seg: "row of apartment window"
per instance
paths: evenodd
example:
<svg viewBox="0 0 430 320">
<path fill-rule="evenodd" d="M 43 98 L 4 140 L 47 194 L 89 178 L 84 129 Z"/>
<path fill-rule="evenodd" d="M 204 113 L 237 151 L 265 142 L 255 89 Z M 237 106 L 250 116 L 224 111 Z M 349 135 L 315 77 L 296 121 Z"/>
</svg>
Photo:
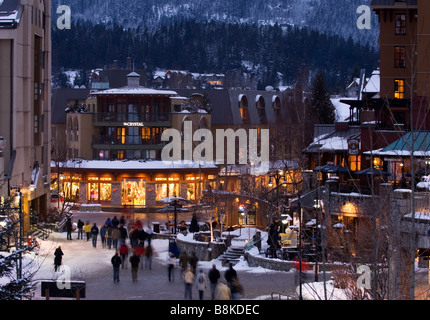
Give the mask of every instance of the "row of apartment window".
<svg viewBox="0 0 430 320">
<path fill-rule="evenodd" d="M 159 159 L 158 150 L 128 150 L 106 149 L 94 149 L 93 158 L 97 160 L 135 160 L 148 159 L 152 160 Z"/>
</svg>

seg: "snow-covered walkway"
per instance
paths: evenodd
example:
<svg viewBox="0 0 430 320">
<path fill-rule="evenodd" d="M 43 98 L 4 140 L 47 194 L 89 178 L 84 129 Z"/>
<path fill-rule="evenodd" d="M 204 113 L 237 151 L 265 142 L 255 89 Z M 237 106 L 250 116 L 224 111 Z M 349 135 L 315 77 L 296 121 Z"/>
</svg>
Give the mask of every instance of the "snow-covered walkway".
<svg viewBox="0 0 430 320">
<path fill-rule="evenodd" d="M 158 239 L 153 239 L 151 243 L 156 254 L 153 258 L 152 269 L 139 268 L 137 282 L 132 282 L 131 269 L 120 269 L 120 283 L 114 283 L 112 266 L 110 261 L 116 250 L 112 249 L 102 248 L 99 240 L 96 248 L 92 247 L 92 242 L 85 239 L 85 234 L 83 240 L 77 239 L 77 232 L 73 232 L 72 236 L 73 240 L 66 240 L 66 233 L 53 233 L 44 241 L 39 241 L 41 245 L 37 255 L 32 254 L 25 260 L 31 262 L 31 268 L 37 269 L 34 281 L 63 279 L 69 276 L 64 272 L 70 272 L 70 280 L 75 281 L 86 281 L 86 299 L 97 300 L 133 300 L 137 299 L 150 300 L 183 300 L 184 288 L 179 267 L 175 271 L 175 279 L 172 283 L 168 281 L 166 261 L 168 254 L 168 240 Z M 242 260 L 234 267 L 239 275 L 239 280 L 245 285 L 245 299 L 266 299 L 274 292 L 290 295 L 294 293 L 295 285 L 294 272 L 281 272 L 260 268 L 250 268 L 246 261 Z M 221 272 L 221 281 L 225 282 L 223 275 L 227 268 L 222 266 L 221 261 L 216 259 L 211 261 L 199 261 L 198 268 L 203 268 L 206 274 L 214 263 Z M 60 245 L 63 252 L 63 271 L 55 272 L 53 267 L 54 251 Z M 46 299 L 41 294 L 40 284 L 38 284 L 34 299 Z M 97 216 L 98 220 L 106 220 L 106 215 Z M 197 291 L 194 287 L 194 300 L 198 297 Z M 209 288 L 204 296 L 209 299 Z M 73 222 L 78 221 L 75 217 Z M 244 236 L 249 236 L 245 232 Z"/>
</svg>

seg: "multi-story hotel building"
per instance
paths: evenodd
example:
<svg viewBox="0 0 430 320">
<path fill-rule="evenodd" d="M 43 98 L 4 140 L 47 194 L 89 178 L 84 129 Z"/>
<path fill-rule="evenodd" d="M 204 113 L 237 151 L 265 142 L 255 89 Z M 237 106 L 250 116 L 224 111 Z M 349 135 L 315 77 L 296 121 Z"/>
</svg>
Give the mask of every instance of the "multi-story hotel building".
<svg viewBox="0 0 430 320">
<path fill-rule="evenodd" d="M 13 194 L 19 189 L 23 196 L 21 200 L 24 224 L 24 231 L 28 231 L 30 227 L 30 212 L 43 212 L 47 209 L 50 182 L 50 136 L 51 98 L 50 94 L 51 76 L 51 2 L 47 0 L 9 0 L 0 2 L 0 145 L 1 151 L 0 158 L 0 197 L 5 198 Z"/>
</svg>

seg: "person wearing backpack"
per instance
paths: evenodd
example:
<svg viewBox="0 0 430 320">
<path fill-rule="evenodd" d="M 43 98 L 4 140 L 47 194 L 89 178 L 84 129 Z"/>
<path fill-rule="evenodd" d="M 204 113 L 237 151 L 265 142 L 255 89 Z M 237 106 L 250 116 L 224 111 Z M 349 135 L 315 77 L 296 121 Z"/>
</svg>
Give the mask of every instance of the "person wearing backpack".
<svg viewBox="0 0 430 320">
<path fill-rule="evenodd" d="M 204 294 L 204 292 L 206 288 L 206 277 L 202 269 L 200 269 L 195 281 L 196 283 L 197 290 L 199 291 L 199 296 L 200 300 L 203 300 Z"/>
</svg>

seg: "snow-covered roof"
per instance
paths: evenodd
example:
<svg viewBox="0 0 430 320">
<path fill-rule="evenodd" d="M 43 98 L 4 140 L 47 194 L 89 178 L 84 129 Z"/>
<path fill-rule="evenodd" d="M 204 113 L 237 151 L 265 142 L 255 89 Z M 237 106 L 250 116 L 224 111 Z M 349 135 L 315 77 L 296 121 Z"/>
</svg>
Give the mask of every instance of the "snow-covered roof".
<svg viewBox="0 0 430 320">
<path fill-rule="evenodd" d="M 177 92 L 168 90 L 159 90 L 147 88 L 142 86 L 138 86 L 134 87 L 126 86 L 127 87 L 109 89 L 97 92 L 95 92 L 95 94 L 100 95 L 117 95 L 121 94 L 132 95 L 177 95 Z"/>
<path fill-rule="evenodd" d="M 341 122 L 347 121 L 350 116 L 350 105 L 341 102 L 341 100 L 357 100 L 356 96 L 352 98 L 350 97 L 333 97 L 335 98 L 331 98 L 331 101 L 334 107 L 335 107 L 336 121 Z"/>
<path fill-rule="evenodd" d="M 360 128 L 351 126 L 346 130 L 336 130 L 322 135 L 315 138 L 313 143 L 308 146 L 303 152 L 308 153 L 331 152 L 340 152 L 348 150 L 348 141 L 353 138 L 357 139 L 360 135 Z"/>
<path fill-rule="evenodd" d="M 379 93 L 380 91 L 380 73 L 379 69 L 373 71 L 371 76 L 368 81 L 364 89 L 363 88 L 363 93 Z"/>
<path fill-rule="evenodd" d="M 20 23 L 23 11 L 23 6 L 19 0 L 12 0 L 4 1 L 0 0 L 0 28 L 16 28 L 19 23 Z"/>
<path fill-rule="evenodd" d="M 411 155 L 411 151 L 413 148 L 413 155 L 420 157 L 426 157 L 430 156 L 430 131 L 416 131 L 412 133 L 410 132 L 404 135 L 389 145 L 383 148 L 375 150 L 365 152 L 364 154 L 372 154 L 380 156 L 403 156 L 407 157 Z"/>
<path fill-rule="evenodd" d="M 133 72 L 130 73 L 126 76 L 129 77 L 139 77 L 141 76 L 137 73 L 133 71 Z"/>
<path fill-rule="evenodd" d="M 212 162 L 202 162 L 199 166 L 199 162 L 189 161 L 165 161 L 157 160 L 159 161 L 129 160 L 118 161 L 100 160 L 68 160 L 68 161 L 60 163 L 60 167 L 65 168 L 95 169 L 118 170 L 160 170 L 183 169 L 200 169 L 198 168 L 207 169 L 215 169 L 218 167 Z M 52 161 L 51 163 L 51 167 L 56 167 L 56 163 Z"/>
</svg>

